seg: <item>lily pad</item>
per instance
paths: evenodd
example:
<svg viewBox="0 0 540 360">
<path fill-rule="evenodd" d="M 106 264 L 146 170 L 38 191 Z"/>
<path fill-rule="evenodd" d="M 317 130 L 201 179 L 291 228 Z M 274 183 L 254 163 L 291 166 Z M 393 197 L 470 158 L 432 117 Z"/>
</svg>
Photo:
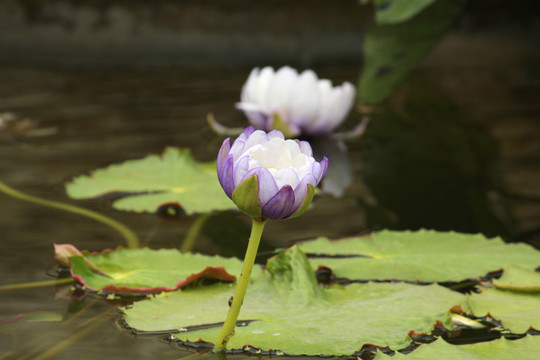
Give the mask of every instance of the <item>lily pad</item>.
<svg viewBox="0 0 540 360">
<path fill-rule="evenodd" d="M 298 247 L 292 247 L 269 260 L 264 273 L 254 279 L 244 301 L 235 335 L 229 342 L 229 349 L 272 351 L 279 353 L 314 355 L 328 354 L 337 355 L 352 355 L 367 343 L 399 349 L 407 346 L 411 341 L 407 336 L 410 330 L 429 333 L 438 320 L 448 325 L 450 321 L 449 309 L 457 305 L 466 308 L 465 296 L 435 284 L 422 286 L 400 283 L 394 284 L 380 283 L 352 284 L 348 286 L 335 285 L 328 287 L 320 287 L 304 254 Z M 162 294 L 151 299 L 135 303 L 132 308 L 124 309 L 126 323 L 137 331 L 166 332 L 175 332 L 174 336 L 184 342 L 203 342 L 213 343 L 217 338 L 228 310 L 227 301 L 234 291 L 234 286 L 225 283 L 204 287 L 191 287 L 178 292 Z"/>
<path fill-rule="evenodd" d="M 475 293 L 468 295 L 470 308 L 474 314 L 479 317 L 489 315 L 502 323 L 503 327 L 516 334 L 525 333 L 530 327 L 540 331 L 540 293 L 526 293 L 487 288 L 483 288 L 480 294 Z"/>
<path fill-rule="evenodd" d="M 365 57 L 363 70 L 359 85 L 359 98 L 363 104 L 373 105 L 379 104 L 387 98 L 397 84 L 401 82 L 410 71 L 414 69 L 452 22 L 463 6 L 465 0 L 438 0 L 427 6 L 431 1 L 424 0 L 411 2 L 403 1 L 377 1 L 379 8 L 376 13 L 378 22 L 366 37 L 364 45 Z M 380 9 L 383 4 L 392 5 L 387 9 Z M 404 12 L 390 10 L 399 6 Z M 417 8 L 404 4 L 416 3 Z M 405 19 L 409 21 L 396 22 Z"/>
<path fill-rule="evenodd" d="M 116 210 L 156 213 L 162 208 L 168 206 L 178 206 L 187 214 L 204 213 L 216 210 L 224 210 L 237 208 L 234 204 L 225 194 L 218 181 L 215 162 L 199 163 L 193 159 L 188 149 L 168 147 L 162 155 L 150 155 L 142 159 L 134 160 L 129 160 L 121 164 L 112 165 L 106 168 L 93 171 L 89 176 L 85 175 L 79 176 L 66 185 L 67 195 L 74 199 L 102 198 L 107 197 L 113 198 L 113 206 Z"/>
<path fill-rule="evenodd" d="M 540 272 L 524 268 L 520 266 L 510 266 L 504 269 L 504 273 L 500 279 L 493 279 L 493 285 L 500 289 L 507 290 L 530 292 L 540 292 Z"/>
<path fill-rule="evenodd" d="M 378 352 L 374 359 L 375 360 L 431 360 L 435 359 L 440 360 L 470 360 L 503 359 L 536 360 L 540 351 L 540 336 L 526 336 L 525 338 L 517 340 L 509 340 L 502 338 L 498 340 L 458 346 L 449 344 L 440 339 L 430 344 L 422 345 L 411 353 L 406 355 L 398 353 L 391 356 Z"/>
<path fill-rule="evenodd" d="M 242 265 L 241 261 L 235 258 L 226 258 L 188 253 L 182 253 L 174 249 L 162 249 L 158 250 L 144 249 L 126 249 L 120 248 L 114 251 L 108 251 L 97 254 L 85 254 L 85 257 L 79 256 L 69 257 L 72 275 L 75 280 L 90 290 L 111 293 L 153 293 L 176 290 L 186 286 L 202 278 L 228 282 L 233 282 L 240 273 Z M 255 274 L 263 271 L 257 266 L 254 270 Z M 94 264 L 93 268 L 89 267 L 88 263 Z"/>
<path fill-rule="evenodd" d="M 298 246 L 307 253 L 317 255 L 317 257 L 309 259 L 314 266 L 325 266 L 331 268 L 337 277 L 343 277 L 354 280 L 376 279 L 381 280 L 391 279 L 398 280 L 432 282 L 462 281 L 468 279 L 475 279 L 512 264 L 516 264 L 529 269 L 535 269 L 540 263 L 540 252 L 525 244 L 506 244 L 499 238 L 488 240 L 482 235 L 476 235 L 422 230 L 414 232 L 381 231 L 369 236 L 348 238 L 331 241 L 326 238 L 305 242 Z"/>
</svg>

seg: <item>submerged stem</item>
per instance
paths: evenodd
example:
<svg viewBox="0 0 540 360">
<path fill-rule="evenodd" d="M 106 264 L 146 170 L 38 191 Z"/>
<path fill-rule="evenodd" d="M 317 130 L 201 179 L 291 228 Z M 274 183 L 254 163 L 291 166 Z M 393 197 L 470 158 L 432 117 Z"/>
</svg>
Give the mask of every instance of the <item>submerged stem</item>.
<svg viewBox="0 0 540 360">
<path fill-rule="evenodd" d="M 193 248 L 195 244 L 197 238 L 200 233 L 203 226 L 206 221 L 210 216 L 210 212 L 199 216 L 194 222 L 191 226 L 180 248 L 181 253 L 185 253 L 190 252 Z"/>
<path fill-rule="evenodd" d="M 128 248 L 138 248 L 140 243 L 136 234 L 130 229 L 117 221 L 93 211 L 81 208 L 71 205 L 45 199 L 42 199 L 35 196 L 25 194 L 12 188 L 0 181 L 0 191 L 8 195 L 18 199 L 41 205 L 54 208 L 81 215 L 98 221 L 111 227 L 120 233 L 126 241 Z"/>
<path fill-rule="evenodd" d="M 229 340 L 234 334 L 235 327 L 246 292 L 259 245 L 263 230 L 266 220 L 258 220 L 253 218 L 251 234 L 249 240 L 242 269 L 229 311 L 218 339 L 215 344 L 214 349 L 215 352 L 222 352 L 226 350 L 226 347 Z"/>
</svg>

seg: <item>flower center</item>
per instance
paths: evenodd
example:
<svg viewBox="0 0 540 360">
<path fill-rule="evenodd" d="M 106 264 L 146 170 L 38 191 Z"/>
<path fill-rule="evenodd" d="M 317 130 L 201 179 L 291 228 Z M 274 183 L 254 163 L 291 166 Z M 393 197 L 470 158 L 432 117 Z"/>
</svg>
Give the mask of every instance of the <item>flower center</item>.
<svg viewBox="0 0 540 360">
<path fill-rule="evenodd" d="M 286 184 L 290 185 L 294 187 L 306 174 L 310 173 L 314 158 L 301 152 L 297 142 L 293 140 L 284 140 L 280 138 L 274 138 L 263 144 L 258 144 L 253 146 L 246 150 L 245 154 L 249 156 L 249 170 L 258 167 L 265 167 L 272 174 L 279 188 Z M 292 171 L 297 176 L 290 177 Z"/>
</svg>

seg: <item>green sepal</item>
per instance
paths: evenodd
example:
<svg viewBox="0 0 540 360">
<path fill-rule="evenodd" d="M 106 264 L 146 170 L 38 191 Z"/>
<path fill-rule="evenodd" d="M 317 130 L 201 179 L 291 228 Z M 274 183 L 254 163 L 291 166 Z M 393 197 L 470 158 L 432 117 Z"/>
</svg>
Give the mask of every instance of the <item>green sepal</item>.
<svg viewBox="0 0 540 360">
<path fill-rule="evenodd" d="M 284 134 L 285 138 L 292 138 L 295 136 L 291 130 L 288 124 L 284 121 L 283 120 L 279 114 L 279 113 L 275 112 L 273 117 L 273 121 L 272 128 L 275 129 L 279 130 Z"/>
<path fill-rule="evenodd" d="M 251 217 L 256 219 L 260 219 L 262 214 L 262 206 L 260 202 L 258 194 L 259 189 L 258 178 L 255 174 L 245 180 L 236 187 L 232 194 L 232 200 L 241 211 L 247 215 Z"/>
<path fill-rule="evenodd" d="M 300 207 L 289 219 L 297 217 L 303 214 L 307 209 L 311 203 L 314 196 L 315 191 L 315 187 L 313 185 L 309 184 L 308 185 L 308 191 L 304 200 L 301 206 Z"/>
</svg>

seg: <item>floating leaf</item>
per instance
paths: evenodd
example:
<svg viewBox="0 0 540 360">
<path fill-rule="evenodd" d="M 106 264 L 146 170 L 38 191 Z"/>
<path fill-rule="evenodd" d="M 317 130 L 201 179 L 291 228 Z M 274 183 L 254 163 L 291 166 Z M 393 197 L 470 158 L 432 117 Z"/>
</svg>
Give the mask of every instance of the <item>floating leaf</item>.
<svg viewBox="0 0 540 360">
<path fill-rule="evenodd" d="M 524 268 L 520 266 L 509 266 L 504 269 L 504 273 L 500 279 L 493 279 L 493 283 L 497 288 L 507 290 L 531 292 L 540 292 L 540 272 Z"/>
<path fill-rule="evenodd" d="M 495 319 L 501 321 L 503 326 L 512 332 L 517 334 L 524 333 L 531 327 L 540 331 L 540 293 L 531 293 L 507 291 L 489 288 L 483 288 L 480 294 L 473 293 L 469 295 L 469 302 L 471 310 L 475 315 L 480 317 L 488 314 Z"/>
<path fill-rule="evenodd" d="M 225 195 L 218 181 L 215 162 L 205 163 L 197 163 L 192 157 L 189 150 L 169 147 L 161 156 L 150 155 L 142 159 L 128 161 L 92 172 L 89 176 L 84 175 L 77 177 L 70 183 L 66 185 L 67 194 L 73 199 L 83 199 L 105 197 L 110 196 L 116 199 L 113 204 L 114 208 L 118 210 L 155 213 L 161 208 L 169 206 L 178 206 L 188 214 L 209 212 L 215 210 L 223 210 L 236 208 L 232 201 Z"/>
<path fill-rule="evenodd" d="M 114 251 L 109 251 L 98 254 L 87 254 L 84 258 L 80 256 L 72 256 L 70 259 L 72 275 L 75 280 L 90 290 L 107 292 L 124 293 L 153 293 L 165 291 L 172 291 L 186 286 L 202 278 L 231 282 L 240 274 L 242 262 L 235 258 L 226 258 L 188 253 L 183 254 L 174 249 L 162 249 L 158 250 L 144 249 L 124 249 L 120 248 Z M 85 259 L 95 265 L 101 272 L 92 271 L 87 265 Z M 259 267 L 255 267 L 254 272 L 261 271 Z"/>
<path fill-rule="evenodd" d="M 264 273 L 254 279 L 248 290 L 240 315 L 239 323 L 229 343 L 230 349 L 255 348 L 266 350 L 278 350 L 288 354 L 318 355 L 322 354 L 351 355 L 367 343 L 399 349 L 408 345 L 411 341 L 407 336 L 410 330 L 430 333 L 437 320 L 449 324 L 449 309 L 457 304 L 465 307 L 465 296 L 437 285 L 421 286 L 402 283 L 392 284 L 380 283 L 352 284 L 348 286 L 338 286 L 322 287 L 317 284 L 313 272 L 302 251 L 293 247 L 270 259 Z M 228 310 L 227 301 L 234 291 L 234 286 L 226 284 L 217 284 L 212 286 L 187 288 L 181 291 L 159 295 L 154 298 L 135 303 L 132 308 L 125 309 L 125 319 L 130 327 L 140 331 L 165 332 L 181 329 L 175 336 L 182 341 L 196 342 L 203 341 L 212 343 L 216 340 Z"/>
<path fill-rule="evenodd" d="M 525 338 L 517 340 L 509 340 L 502 338 L 498 340 L 458 346 L 449 344 L 441 339 L 429 344 L 422 345 L 411 353 L 406 355 L 397 353 L 390 357 L 379 351 L 373 360 L 431 360 L 435 359 L 440 360 L 471 360 L 504 359 L 536 360 L 540 351 L 540 336 L 526 336 Z"/>
<path fill-rule="evenodd" d="M 410 2 L 402 1 L 384 2 L 392 7 L 385 11 L 377 10 L 377 18 L 392 24 L 377 24 L 367 35 L 364 45 L 365 57 L 363 70 L 359 85 L 359 97 L 364 104 L 375 105 L 385 100 L 394 88 L 419 62 L 452 22 L 463 6 L 465 0 L 438 0 L 407 21 L 399 23 L 391 23 L 401 18 L 389 10 L 397 5 L 411 11 L 403 12 L 401 20 L 414 15 L 417 10 L 426 6 L 430 1 L 425 0 Z M 417 9 L 410 5 L 404 5 L 408 3 L 416 3 Z M 379 8 L 383 3 L 379 1 Z M 396 3 L 405 3 L 400 5 Z"/>
<path fill-rule="evenodd" d="M 316 266 L 325 266 L 331 268 L 337 277 L 345 277 L 349 279 L 392 279 L 412 281 L 443 282 L 478 278 L 513 263 L 531 269 L 536 268 L 540 263 L 540 252 L 525 244 L 507 244 L 498 238 L 489 240 L 481 235 L 473 235 L 450 232 L 446 233 L 424 230 L 414 232 L 382 231 L 370 236 L 349 238 L 333 241 L 323 238 L 302 243 L 298 246 L 307 253 L 328 255 L 333 257 L 311 258 L 311 263 Z"/>
</svg>

